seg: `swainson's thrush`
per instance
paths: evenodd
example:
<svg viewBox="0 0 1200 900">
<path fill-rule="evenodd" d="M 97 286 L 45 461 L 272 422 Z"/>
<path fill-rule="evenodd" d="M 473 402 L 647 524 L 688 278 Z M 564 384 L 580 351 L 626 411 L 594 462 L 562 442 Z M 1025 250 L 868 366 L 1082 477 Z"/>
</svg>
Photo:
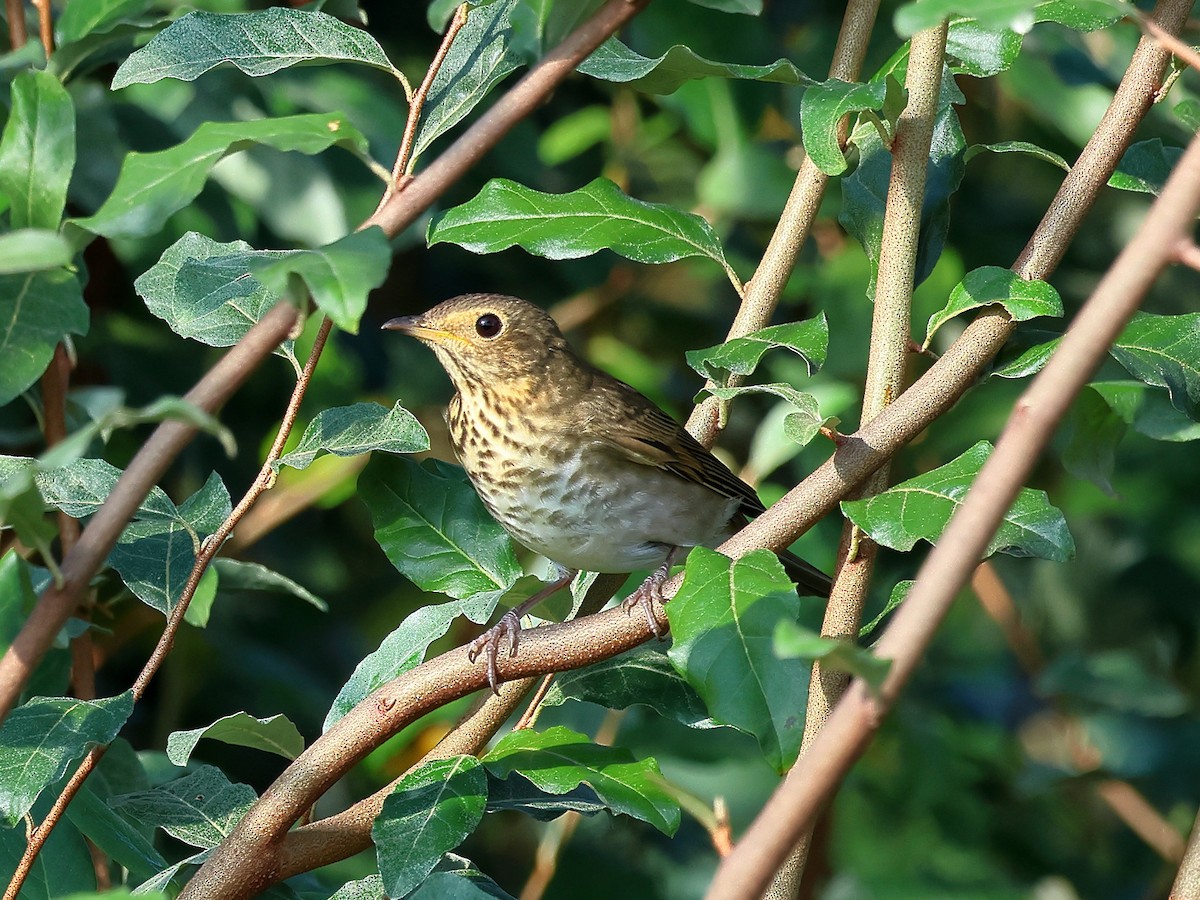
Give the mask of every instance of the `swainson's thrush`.
<svg viewBox="0 0 1200 900">
<path fill-rule="evenodd" d="M 472 658 L 486 648 L 493 689 L 496 653 L 505 635 L 515 655 L 520 615 L 582 570 L 615 573 L 658 567 L 631 600 L 648 605 L 648 594 L 659 590 L 677 554 L 697 545 L 715 547 L 764 508 L 754 491 L 644 395 L 576 356 L 549 314 L 522 299 L 494 294 L 469 294 L 445 301 L 423 314 L 392 319 L 382 327 L 410 334 L 431 347 L 458 391 L 445 411 L 451 442 L 457 457 L 489 511 L 518 542 L 562 567 L 562 577 L 511 612 L 472 646 Z M 829 577 L 786 551 L 780 557 L 803 593 L 828 595 Z"/>
</svg>

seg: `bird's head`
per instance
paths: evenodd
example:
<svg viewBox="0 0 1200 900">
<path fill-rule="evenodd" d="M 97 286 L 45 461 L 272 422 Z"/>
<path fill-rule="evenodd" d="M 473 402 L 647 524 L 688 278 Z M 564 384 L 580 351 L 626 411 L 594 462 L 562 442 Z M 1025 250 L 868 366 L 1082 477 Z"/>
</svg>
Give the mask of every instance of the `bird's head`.
<svg viewBox="0 0 1200 900">
<path fill-rule="evenodd" d="M 392 319 L 383 325 L 383 329 L 396 330 L 414 337 L 431 347 L 459 390 L 469 389 L 472 384 L 494 385 L 548 374 L 556 357 L 571 356 L 570 348 L 554 320 L 544 311 L 528 302 L 511 296 L 481 293 L 464 295 L 447 300 L 422 314 Z"/>
</svg>

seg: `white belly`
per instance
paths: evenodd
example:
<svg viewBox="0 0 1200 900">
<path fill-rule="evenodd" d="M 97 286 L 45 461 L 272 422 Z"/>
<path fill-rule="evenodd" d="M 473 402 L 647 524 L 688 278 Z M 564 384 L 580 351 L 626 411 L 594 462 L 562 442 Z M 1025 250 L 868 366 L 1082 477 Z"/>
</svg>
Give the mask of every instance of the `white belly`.
<svg viewBox="0 0 1200 900">
<path fill-rule="evenodd" d="M 568 568 L 602 572 L 625 572 L 656 567 L 664 562 L 672 547 L 715 546 L 731 534 L 728 524 L 740 503 L 660 469 L 628 463 L 631 477 L 619 480 L 594 474 L 598 468 L 609 474 L 609 451 L 593 444 L 566 460 L 539 467 L 520 480 L 521 488 L 513 493 L 488 491 L 486 485 L 475 484 L 495 518 L 523 545 Z"/>
</svg>

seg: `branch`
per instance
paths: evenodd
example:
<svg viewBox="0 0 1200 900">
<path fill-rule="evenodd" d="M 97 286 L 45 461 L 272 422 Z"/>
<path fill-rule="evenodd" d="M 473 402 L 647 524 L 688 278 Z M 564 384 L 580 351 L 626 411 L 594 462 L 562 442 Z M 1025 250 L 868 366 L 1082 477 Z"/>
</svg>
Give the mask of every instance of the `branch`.
<svg viewBox="0 0 1200 900">
<path fill-rule="evenodd" d="M 28 39 L 26 27 L 23 0 L 5 0 L 6 12 L 6 19 L 10 34 L 10 44 L 12 49 L 16 50 L 24 46 Z"/>
<path fill-rule="evenodd" d="M 1200 139 L 1194 138 L 1132 241 L 1124 249 L 1077 316 L 1051 360 L 1019 400 L 995 448 L 961 506 L 921 568 L 914 587 L 876 647 L 879 657 L 893 661 L 883 685 L 876 694 L 856 680 L 814 742 L 808 755 L 788 775 L 729 857 L 721 864 L 706 896 L 726 900 L 756 897 L 798 835 L 807 826 L 868 743 L 915 668 L 954 599 L 969 578 L 1024 481 L 1077 393 L 1091 376 L 1159 273 L 1175 259 L 1177 245 L 1190 234 L 1200 205 Z"/>
<path fill-rule="evenodd" d="M 778 304 L 797 257 L 808 237 L 820 206 L 829 178 L 805 155 L 781 216 L 755 273 L 745 289 L 744 297 L 726 338 L 732 340 L 767 326 Z M 849 0 L 830 67 L 829 77 L 852 82 L 858 79 L 878 9 L 879 0 Z M 702 444 L 710 448 L 719 434 L 721 401 L 709 396 L 694 409 L 687 423 L 687 430 Z M 843 117 L 838 126 L 839 144 L 845 145 L 849 128 L 849 117 Z M 734 375 L 727 381 L 731 387 L 742 382 L 742 377 Z M 716 386 L 710 380 L 705 387 Z"/>
<path fill-rule="evenodd" d="M 911 339 L 911 308 L 929 157 L 938 111 L 948 24 L 913 35 L 906 78 L 909 100 L 897 123 L 893 145 L 893 160 L 885 207 L 862 416 L 863 423 L 875 418 L 903 390 Z M 858 540 L 857 527 L 848 521 L 844 523 L 835 578 L 822 626 L 822 636 L 854 642 L 858 633 L 878 547 L 868 539 Z M 800 759 L 849 683 L 847 674 L 829 670 L 817 660 L 812 668 Z M 813 831 L 807 830 L 774 880 L 773 894 L 794 897 L 806 863 Z M 859 495 L 868 496 L 886 488 L 889 478 L 886 464 L 873 474 Z"/>
<path fill-rule="evenodd" d="M 983 373 L 1015 327 L 1007 313 L 997 306 L 983 310 L 929 370 L 878 416 L 853 435 L 844 436 L 833 455 L 766 512 L 718 549 L 734 558 L 760 547 L 778 549 L 789 545 L 838 504 L 840 500 L 951 407 Z M 1055 268 L 1133 138 L 1133 134 L 1156 97 L 1169 56 L 1152 37 L 1141 39 L 1111 103 L 1012 269 L 1024 279 L 1045 279 Z M 1166 31 L 1178 32 L 1186 21 L 1192 0 L 1158 0 L 1153 16 Z"/>
<path fill-rule="evenodd" d="M 363 226 L 379 225 L 390 235 L 398 234 L 414 222 L 447 188 L 468 171 L 519 121 L 539 107 L 557 86 L 606 39 L 630 21 L 650 0 L 609 0 L 599 10 L 551 51 L 475 122 L 444 152 L 373 215 Z"/>
<path fill-rule="evenodd" d="M 161 423 L 120 476 L 107 499 L 91 519 L 73 549 L 62 559 L 62 584 L 49 586 L 0 662 L 0 719 L 15 705 L 24 684 L 79 603 L 90 580 L 107 557 L 124 528 L 142 502 L 178 454 L 197 432 L 195 427 L 176 421 Z M 297 311 L 288 303 L 277 303 L 183 398 L 208 412 L 215 412 L 288 335 L 297 318 Z"/>
<path fill-rule="evenodd" d="M 240 900 L 257 894 L 286 875 L 282 867 L 281 843 L 291 824 L 348 770 L 390 736 L 426 713 L 477 690 L 489 689 L 486 668 L 469 661 L 466 648 L 456 648 L 407 672 L 374 692 L 351 710 L 292 763 L 252 807 L 183 890 L 182 900 L 218 896 L 225 900 Z M 648 640 L 652 636 L 644 615 L 628 615 L 624 609 L 613 609 L 573 622 L 530 629 L 522 633 L 521 653 L 516 657 L 500 656 L 497 666 L 503 681 L 531 678 L 551 672 L 565 671 L 620 654 Z"/>
</svg>

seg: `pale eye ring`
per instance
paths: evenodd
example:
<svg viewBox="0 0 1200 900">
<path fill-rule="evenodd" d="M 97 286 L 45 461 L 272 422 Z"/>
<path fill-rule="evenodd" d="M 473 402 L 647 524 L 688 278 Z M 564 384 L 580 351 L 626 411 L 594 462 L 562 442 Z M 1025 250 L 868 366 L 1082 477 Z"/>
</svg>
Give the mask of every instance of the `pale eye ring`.
<svg viewBox="0 0 1200 900">
<path fill-rule="evenodd" d="M 475 330 L 482 338 L 489 339 L 496 337 L 501 331 L 503 327 L 503 323 L 500 317 L 493 313 L 485 313 L 478 318 L 475 324 Z"/>
</svg>

